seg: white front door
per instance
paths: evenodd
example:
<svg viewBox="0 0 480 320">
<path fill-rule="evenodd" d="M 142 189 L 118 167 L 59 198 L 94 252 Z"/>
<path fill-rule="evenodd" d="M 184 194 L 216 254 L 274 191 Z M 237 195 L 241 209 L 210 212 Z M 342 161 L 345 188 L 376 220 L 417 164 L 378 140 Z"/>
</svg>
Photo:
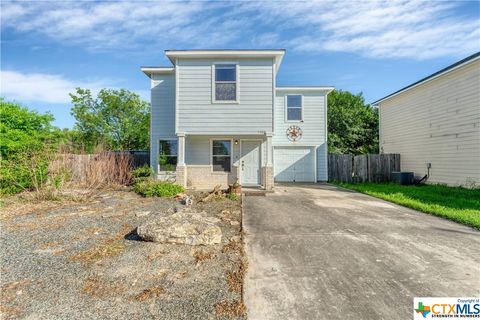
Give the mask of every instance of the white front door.
<svg viewBox="0 0 480 320">
<path fill-rule="evenodd" d="M 251 185 L 261 185 L 261 140 L 241 140 L 241 158 L 240 162 L 241 178 L 241 184 L 246 186 Z"/>
</svg>

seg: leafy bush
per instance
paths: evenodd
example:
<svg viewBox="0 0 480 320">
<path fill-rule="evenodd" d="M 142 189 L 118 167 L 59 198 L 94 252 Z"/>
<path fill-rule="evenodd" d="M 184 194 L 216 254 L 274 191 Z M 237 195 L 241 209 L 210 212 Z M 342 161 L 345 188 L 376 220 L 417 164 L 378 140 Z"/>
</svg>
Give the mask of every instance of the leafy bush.
<svg viewBox="0 0 480 320">
<path fill-rule="evenodd" d="M 145 197 L 154 197 L 152 196 L 161 197 L 172 197 L 180 193 L 184 192 L 184 188 L 181 186 L 167 182 L 162 181 L 148 180 L 137 182 L 134 186 L 134 191 L 139 194 Z"/>
<path fill-rule="evenodd" d="M 48 178 L 48 174 L 49 164 L 53 157 L 54 151 L 63 138 L 62 133 L 59 129 L 50 124 L 54 119 L 52 115 L 48 114 L 41 114 L 30 110 L 16 103 L 6 101 L 0 98 L 0 160 L 0 194 L 11 194 L 20 192 L 24 190 L 34 190 L 37 192 L 46 185 Z"/>
<path fill-rule="evenodd" d="M 38 191 L 46 185 L 48 177 L 48 169 L 52 154 L 49 150 L 43 149 L 45 150 L 29 150 L 17 152 L 15 155 L 11 155 L 10 159 L 1 161 L 0 174 L 0 194 L 12 194 L 20 192 L 24 190 L 33 190 Z"/>
<path fill-rule="evenodd" d="M 51 125 L 54 118 L 50 113 L 42 114 L 30 110 L 16 103 L 6 101 L 0 98 L 0 137 L 0 155 L 3 160 L 7 160 L 15 156 L 17 153 L 44 149 L 47 144 L 53 146 L 62 140 L 62 134 L 61 130 Z"/>
<path fill-rule="evenodd" d="M 237 201 L 239 200 L 239 196 L 235 193 L 234 192 L 230 192 L 226 194 L 226 198 L 231 200 L 233 201 Z"/>
<path fill-rule="evenodd" d="M 133 177 L 137 180 L 139 178 L 147 178 L 153 176 L 154 173 L 152 169 L 148 166 L 144 166 L 134 169 L 132 172 Z"/>
</svg>

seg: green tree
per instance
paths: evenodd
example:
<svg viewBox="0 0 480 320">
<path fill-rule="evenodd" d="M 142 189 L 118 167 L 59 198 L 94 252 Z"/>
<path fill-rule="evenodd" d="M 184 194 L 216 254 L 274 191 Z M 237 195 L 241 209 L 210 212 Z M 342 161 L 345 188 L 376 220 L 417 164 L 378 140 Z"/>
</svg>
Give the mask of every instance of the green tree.
<svg viewBox="0 0 480 320">
<path fill-rule="evenodd" d="M 347 91 L 335 90 L 328 95 L 328 148 L 330 153 L 348 153 L 355 154 L 378 153 L 378 125 L 379 121 L 378 114 L 378 109 L 366 104 L 361 93 L 356 95 Z"/>
<path fill-rule="evenodd" d="M 80 145 L 85 151 L 89 152 L 93 151 L 95 147 L 101 145 L 108 150 L 128 150 L 149 149 L 150 104 L 142 100 L 136 93 L 123 89 L 118 90 L 102 89 L 98 94 L 96 98 L 93 98 L 90 90 L 86 89 L 77 88 L 75 94 L 70 94 L 73 106 L 71 112 L 76 120 L 74 127 L 74 132 L 71 136 L 77 146 Z"/>
<path fill-rule="evenodd" d="M 3 98 L 0 98 L 0 154 L 2 159 L 8 159 L 13 157 L 20 152 L 28 150 L 38 150 L 44 148 L 45 144 L 52 145 L 56 145 L 61 139 L 63 135 L 60 129 L 52 125 L 54 118 L 51 114 L 47 113 L 43 114 L 29 110 L 17 103 L 5 101 Z"/>
<path fill-rule="evenodd" d="M 54 118 L 50 113 L 42 114 L 30 110 L 16 103 L 6 101 L 0 98 L 0 190 L 0 194 L 6 194 L 19 192 L 26 189 L 35 189 L 38 191 L 44 185 L 47 180 L 49 162 L 54 151 L 59 144 L 63 139 L 63 134 L 61 130 L 51 124 Z"/>
</svg>

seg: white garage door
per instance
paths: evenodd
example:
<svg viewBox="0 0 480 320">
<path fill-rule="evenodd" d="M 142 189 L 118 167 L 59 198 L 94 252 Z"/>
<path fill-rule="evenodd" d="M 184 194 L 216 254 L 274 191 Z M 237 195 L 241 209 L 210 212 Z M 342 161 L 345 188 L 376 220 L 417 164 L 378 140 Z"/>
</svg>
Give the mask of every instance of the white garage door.
<svg viewBox="0 0 480 320">
<path fill-rule="evenodd" d="M 275 147 L 274 152 L 274 169 L 275 181 L 282 182 L 315 182 L 315 155 L 314 148 L 308 147 Z"/>
</svg>

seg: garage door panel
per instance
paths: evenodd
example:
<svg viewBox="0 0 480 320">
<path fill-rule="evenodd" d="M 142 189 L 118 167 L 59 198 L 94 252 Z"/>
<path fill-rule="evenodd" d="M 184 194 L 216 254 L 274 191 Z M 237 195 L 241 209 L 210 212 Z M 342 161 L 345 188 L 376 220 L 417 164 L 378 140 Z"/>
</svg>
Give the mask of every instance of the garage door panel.
<svg viewBox="0 0 480 320">
<path fill-rule="evenodd" d="M 315 153 L 313 148 L 309 147 L 277 147 L 274 149 L 275 175 L 275 181 L 282 182 L 315 182 Z"/>
</svg>

